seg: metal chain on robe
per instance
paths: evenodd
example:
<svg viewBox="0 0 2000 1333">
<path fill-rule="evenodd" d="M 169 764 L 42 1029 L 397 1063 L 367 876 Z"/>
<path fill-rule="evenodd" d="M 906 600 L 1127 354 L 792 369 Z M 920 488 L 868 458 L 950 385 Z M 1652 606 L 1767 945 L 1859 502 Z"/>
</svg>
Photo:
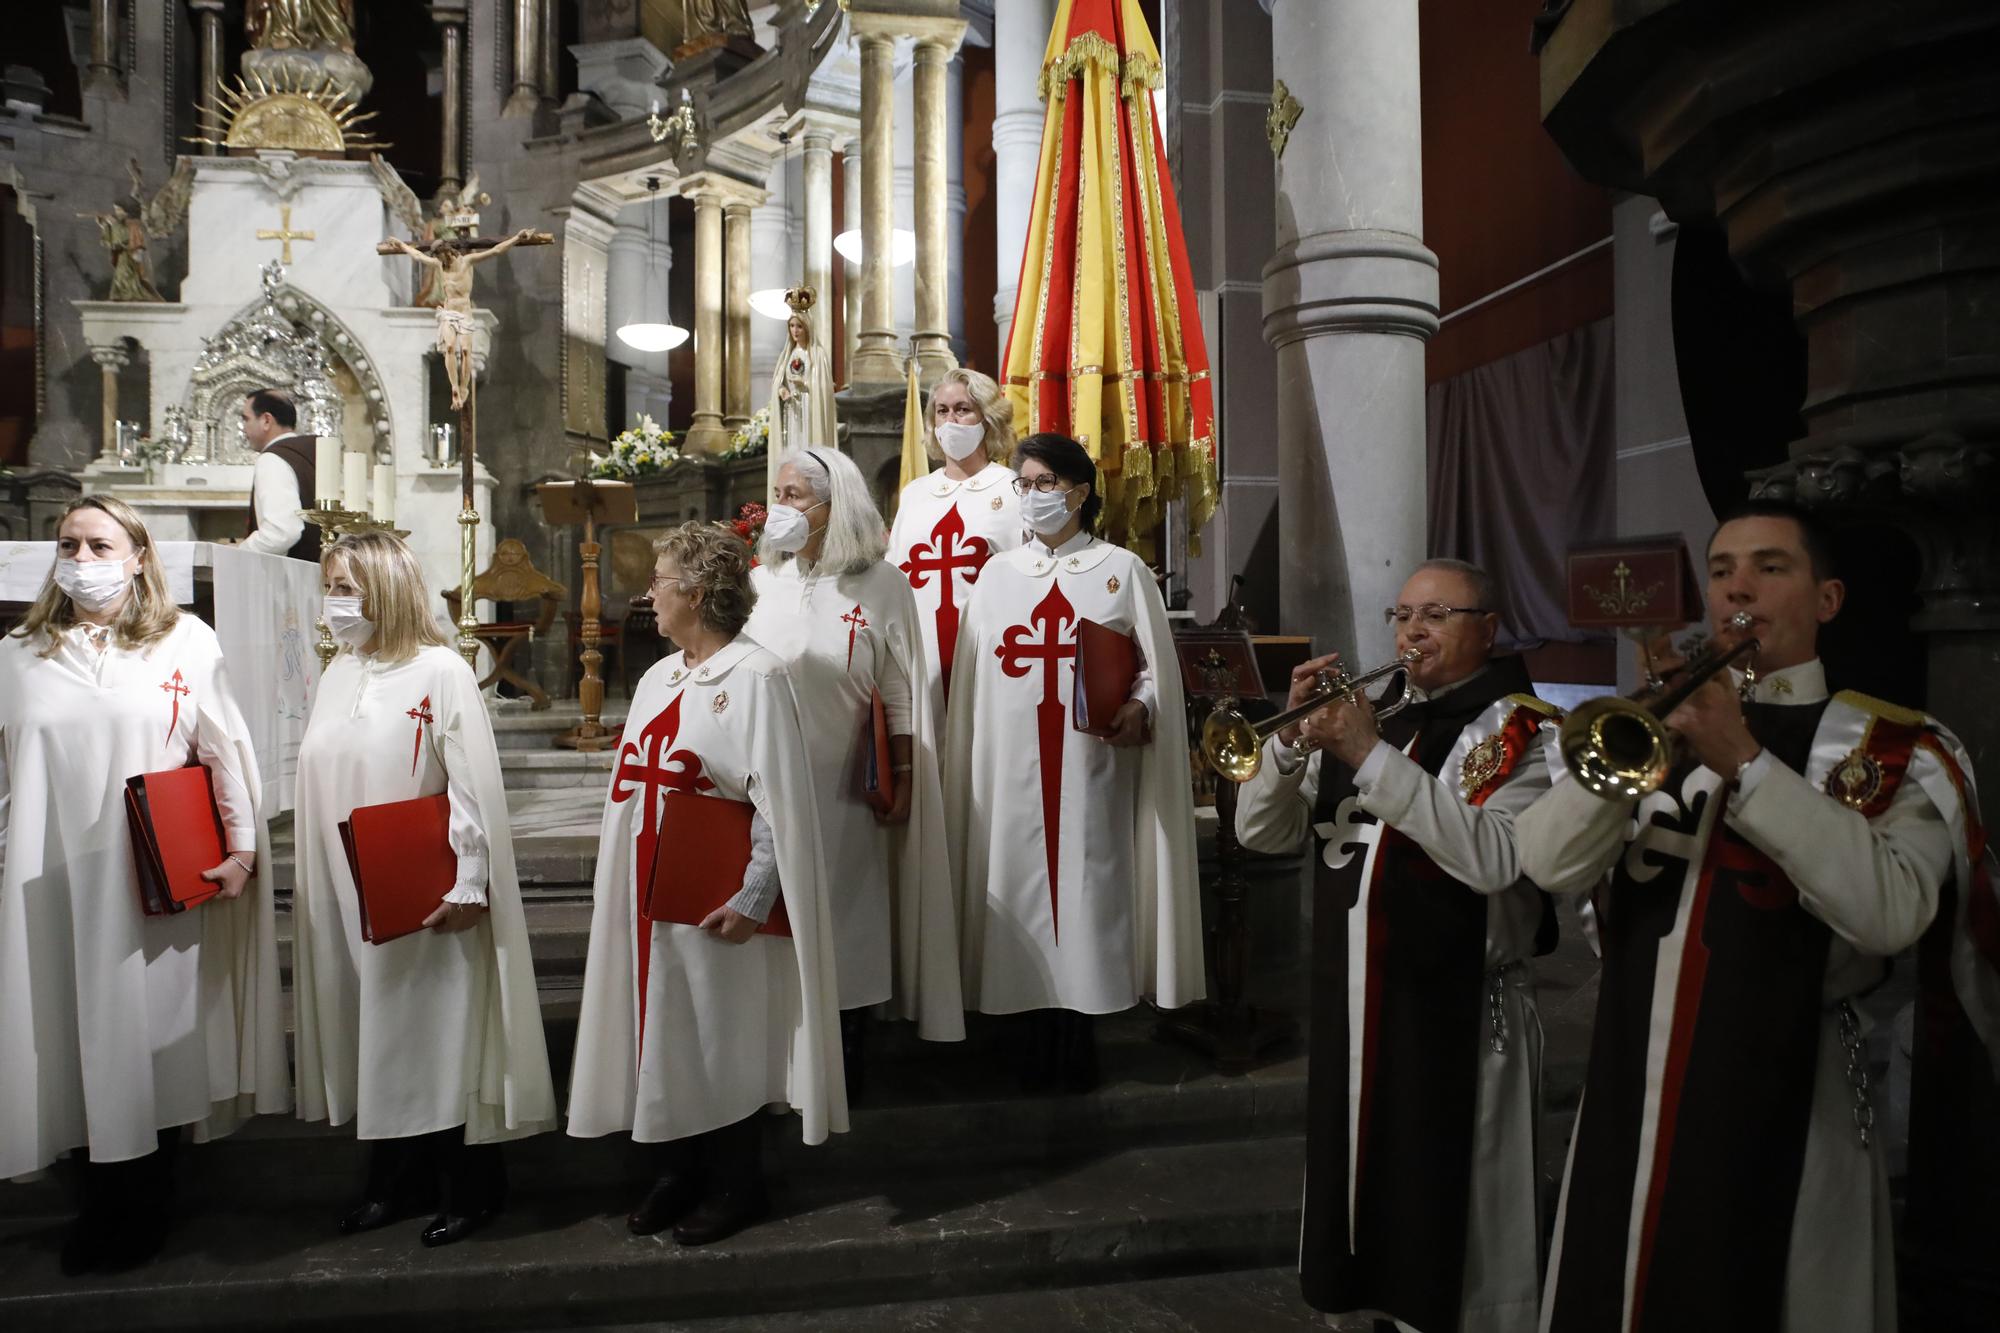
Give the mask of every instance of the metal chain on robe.
<svg viewBox="0 0 2000 1333">
<path fill-rule="evenodd" d="M 1507 1027 L 1504 1006 L 1505 983 L 1504 968 L 1493 968 L 1488 975 L 1488 994 L 1492 1051 L 1496 1054 L 1504 1054 L 1507 1048 Z"/>
<path fill-rule="evenodd" d="M 1851 1001 L 1843 999 L 1838 1006 L 1838 1021 L 1839 1037 L 1848 1055 L 1846 1075 L 1854 1094 L 1853 1118 L 1857 1129 L 1860 1146 L 1865 1149 L 1870 1146 L 1874 1115 L 1871 1094 L 1871 1084 L 1866 1051 L 1859 1016 Z"/>
</svg>

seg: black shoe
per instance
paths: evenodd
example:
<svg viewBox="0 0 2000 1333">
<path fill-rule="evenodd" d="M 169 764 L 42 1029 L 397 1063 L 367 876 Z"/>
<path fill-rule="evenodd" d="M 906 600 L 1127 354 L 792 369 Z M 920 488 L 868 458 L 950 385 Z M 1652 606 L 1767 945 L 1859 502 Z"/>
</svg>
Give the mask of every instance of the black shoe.
<svg viewBox="0 0 2000 1333">
<path fill-rule="evenodd" d="M 857 1103 L 865 1097 L 866 1081 L 866 1068 L 865 1053 L 868 1014 L 865 1008 L 840 1012 L 840 1023 L 846 1099 L 850 1105 Z"/>
<path fill-rule="evenodd" d="M 98 1256 L 97 1268 L 108 1271 L 121 1271 L 140 1267 L 154 1259 L 164 1246 L 168 1230 L 168 1220 L 165 1209 L 154 1212 L 128 1215 L 115 1226 Z"/>
<path fill-rule="evenodd" d="M 496 1206 L 479 1210 L 467 1215 L 439 1213 L 420 1234 L 420 1241 L 425 1247 L 435 1248 L 454 1243 L 474 1233 L 499 1215 L 502 1209 Z"/>
<path fill-rule="evenodd" d="M 105 1238 L 99 1220 L 87 1212 L 78 1216 L 66 1231 L 60 1257 L 61 1272 L 66 1276 L 75 1277 L 89 1272 L 98 1266 L 104 1247 Z"/>
<path fill-rule="evenodd" d="M 340 1218 L 337 1231 L 342 1235 L 354 1235 L 378 1229 L 397 1220 L 405 1211 L 395 1200 L 367 1200 Z"/>
<path fill-rule="evenodd" d="M 1096 1089 L 1100 1082 L 1098 1055 L 1094 1033 L 1094 1020 L 1089 1014 L 1065 1013 L 1062 1018 L 1059 1051 L 1060 1082 L 1064 1091 L 1073 1094 L 1087 1093 Z"/>
<path fill-rule="evenodd" d="M 672 1228 L 675 1240 L 683 1246 L 698 1246 L 723 1240 L 770 1216 L 771 1208 L 767 1192 L 761 1183 L 752 1187 L 718 1190 L 711 1193 L 686 1217 Z"/>
<path fill-rule="evenodd" d="M 698 1176 L 686 1173 L 672 1173 L 659 1178 L 637 1208 L 627 1216 L 628 1229 L 635 1236 L 651 1236 L 672 1227 L 690 1214 L 702 1201 L 705 1186 Z"/>
</svg>

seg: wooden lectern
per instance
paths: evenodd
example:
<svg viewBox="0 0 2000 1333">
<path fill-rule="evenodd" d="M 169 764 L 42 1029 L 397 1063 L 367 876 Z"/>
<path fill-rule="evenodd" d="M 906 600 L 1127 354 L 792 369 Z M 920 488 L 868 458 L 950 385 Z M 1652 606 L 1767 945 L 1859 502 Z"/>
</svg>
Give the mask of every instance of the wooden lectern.
<svg viewBox="0 0 2000 1333">
<path fill-rule="evenodd" d="M 599 570 L 600 548 L 595 537 L 597 523 L 630 523 L 637 520 L 636 494 L 630 482 L 581 480 L 541 483 L 536 487 L 545 521 L 553 525 L 583 524 L 584 531 L 580 549 L 583 573 L 580 607 L 583 675 L 578 691 L 584 720 L 575 728 L 555 738 L 556 746 L 583 751 L 600 751 L 612 748 L 619 737 L 601 723 L 605 684 L 600 672 L 603 659 L 599 647 L 601 636 Z"/>
</svg>

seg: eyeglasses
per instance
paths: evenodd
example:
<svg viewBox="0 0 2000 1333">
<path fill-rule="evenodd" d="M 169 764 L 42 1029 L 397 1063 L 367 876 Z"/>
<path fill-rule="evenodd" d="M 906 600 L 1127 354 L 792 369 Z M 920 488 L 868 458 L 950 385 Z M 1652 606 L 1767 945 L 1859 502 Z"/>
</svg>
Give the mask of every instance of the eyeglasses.
<svg viewBox="0 0 2000 1333">
<path fill-rule="evenodd" d="M 1024 496 L 1031 490 L 1043 493 L 1050 493 L 1067 487 L 1063 479 L 1052 473 L 1044 473 L 1034 478 L 1016 477 L 1011 483 L 1017 495 Z"/>
<path fill-rule="evenodd" d="M 1398 605 L 1384 609 L 1385 625 L 1407 625 L 1413 617 L 1433 629 L 1447 624 L 1451 616 L 1458 614 L 1487 614 L 1486 609 L 1456 607 L 1438 603 L 1427 603 L 1415 607 Z"/>
<path fill-rule="evenodd" d="M 678 576 L 673 577 L 663 576 L 656 573 L 649 579 L 647 590 L 649 595 L 662 586 L 667 585 L 678 586 L 680 581 Z"/>
</svg>

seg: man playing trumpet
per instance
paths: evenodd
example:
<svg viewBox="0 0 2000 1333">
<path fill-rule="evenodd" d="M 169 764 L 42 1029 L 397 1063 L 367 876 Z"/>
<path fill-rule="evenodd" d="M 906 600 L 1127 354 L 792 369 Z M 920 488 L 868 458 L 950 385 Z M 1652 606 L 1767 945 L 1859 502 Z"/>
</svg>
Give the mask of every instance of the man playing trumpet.
<svg viewBox="0 0 2000 1333">
<path fill-rule="evenodd" d="M 1807 513 L 1758 501 L 1720 524 L 1707 550 L 1709 614 L 1721 646 L 1755 637 L 1754 674 L 1717 673 L 1664 717 L 1679 753 L 1657 791 L 1598 796 L 1559 765 L 1550 791 L 1516 821 L 1522 869 L 1553 893 L 1594 893 L 1604 966 L 1591 1054 L 1544 1290 L 1544 1328 L 1556 1333 L 1685 1328 L 1830 1333 L 1896 1328 L 1888 1188 L 1872 1123 L 1863 1022 L 1853 999 L 1885 979 L 1889 958 L 1926 935 L 1947 886 L 1989 894 L 1969 872 L 1979 852 L 1969 762 L 1957 741 L 1927 716 L 1850 692 L 1829 698 L 1816 637 L 1843 605 L 1827 538 Z"/>
<path fill-rule="evenodd" d="M 1492 658 L 1499 623 L 1491 578 L 1471 564 L 1437 559 L 1417 567 L 1388 611 L 1399 653 L 1418 652 L 1407 679 L 1426 697 L 1379 723 L 1367 699 L 1335 700 L 1265 742 L 1264 762 L 1239 795 L 1239 838 L 1248 848 L 1288 852 L 1311 830 L 1320 853 L 1315 888 L 1307 1165 L 1301 1258 L 1303 1296 L 1317 1309 L 1430 1333 L 1524 1333 L 1535 1328 L 1539 1234 L 1534 1148 L 1541 1035 L 1528 959 L 1554 944 L 1550 902 L 1521 877 L 1511 820 L 1546 790 L 1550 777 L 1538 732 L 1556 711 L 1535 698 L 1519 657 Z M 1290 704 L 1309 703 L 1331 655 L 1294 671 Z"/>
</svg>

